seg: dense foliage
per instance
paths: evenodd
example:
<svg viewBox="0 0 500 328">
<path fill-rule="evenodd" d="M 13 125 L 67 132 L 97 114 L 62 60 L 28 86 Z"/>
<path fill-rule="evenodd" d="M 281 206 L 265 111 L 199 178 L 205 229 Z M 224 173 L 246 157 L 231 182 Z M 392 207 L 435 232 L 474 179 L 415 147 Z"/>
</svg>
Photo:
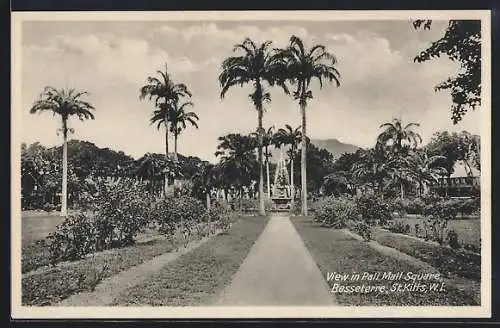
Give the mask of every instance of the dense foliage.
<svg viewBox="0 0 500 328">
<path fill-rule="evenodd" d="M 449 90 L 452 98 L 453 104 L 451 108 L 452 116 L 452 121 L 456 124 L 459 122 L 469 109 L 473 110 L 481 104 L 481 20 L 450 20 L 447 28 L 444 34 L 440 39 L 433 42 L 429 47 L 418 54 L 414 60 L 419 63 L 438 58 L 443 55 L 460 64 L 460 70 L 456 76 L 450 77 L 436 86 L 434 90 Z M 417 28 L 431 29 L 432 20 L 416 20 L 413 27 Z"/>
</svg>

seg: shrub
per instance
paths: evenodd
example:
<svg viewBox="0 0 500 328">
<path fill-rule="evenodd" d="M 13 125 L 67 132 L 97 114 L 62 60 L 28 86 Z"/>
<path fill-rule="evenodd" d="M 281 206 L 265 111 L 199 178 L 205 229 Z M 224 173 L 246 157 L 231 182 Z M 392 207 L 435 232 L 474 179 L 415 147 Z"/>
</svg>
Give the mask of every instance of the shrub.
<svg viewBox="0 0 500 328">
<path fill-rule="evenodd" d="M 157 200 L 152 207 L 153 211 L 152 213 L 153 219 L 157 222 L 158 230 L 162 233 L 169 234 L 173 232 L 179 224 L 188 224 L 192 221 L 199 222 L 202 218 L 203 213 L 205 212 L 205 208 L 202 202 L 195 198 L 188 196 L 181 196 L 179 197 L 168 197 Z"/>
<path fill-rule="evenodd" d="M 390 222 L 392 223 L 388 226 L 388 230 L 392 231 L 390 232 L 398 233 L 407 234 L 410 232 L 411 228 L 409 224 L 406 224 L 402 222 Z"/>
<path fill-rule="evenodd" d="M 234 207 L 234 208 L 239 209 L 243 211 L 254 211 L 258 212 L 259 210 L 259 203 L 258 199 L 248 199 L 245 198 L 241 199 L 241 208 L 240 205 L 240 200 L 236 199 L 233 201 L 235 206 Z M 264 205 L 265 211 L 269 211 L 273 209 L 274 208 L 274 204 L 271 200 L 267 199 L 264 199 Z"/>
<path fill-rule="evenodd" d="M 48 238 L 50 243 L 51 263 L 66 260 L 76 260 L 82 258 L 85 254 L 110 248 L 124 246 L 132 244 L 136 235 L 148 224 L 150 217 L 150 208 L 151 198 L 142 185 L 131 181 L 112 182 L 100 181 L 96 192 L 85 196 L 87 204 L 86 208 L 93 214 L 83 213 L 68 216 Z"/>
<path fill-rule="evenodd" d="M 302 207 L 302 202 L 300 197 L 296 199 L 292 203 L 291 209 L 290 209 L 293 215 L 301 215 Z"/>
<path fill-rule="evenodd" d="M 437 217 L 431 216 L 424 220 L 425 238 L 427 240 L 432 240 L 437 242 L 441 245 L 443 245 L 445 240 L 445 234 L 448 224 L 448 220 L 444 220 Z"/>
<path fill-rule="evenodd" d="M 414 226 L 415 236 L 417 237 L 421 237 L 422 235 L 422 230 L 421 226 L 417 223 L 416 222 Z"/>
<path fill-rule="evenodd" d="M 357 210 L 354 202 L 351 198 L 343 197 L 336 198 L 334 197 L 325 197 L 313 203 L 314 215 L 314 221 L 318 222 L 326 226 L 336 228 L 336 229 L 345 228 L 348 220 L 357 220 L 358 216 Z"/>
<path fill-rule="evenodd" d="M 43 205 L 42 209 L 48 213 L 50 213 L 54 211 L 55 209 L 56 211 L 56 206 L 54 204 L 50 203 L 49 204 L 48 202 Z"/>
<path fill-rule="evenodd" d="M 469 252 L 480 253 L 481 250 L 480 247 L 479 247 L 474 244 L 468 243 L 463 243 L 462 247 L 464 248 L 462 249 L 469 251 Z"/>
<path fill-rule="evenodd" d="M 403 216 L 408 213 L 407 211 L 408 205 L 410 201 L 406 199 L 397 198 L 393 200 L 390 207 L 392 212 L 398 213 L 401 216 Z"/>
<path fill-rule="evenodd" d="M 407 205 L 405 210 L 407 214 L 423 214 L 424 206 L 425 208 L 425 203 L 423 199 L 419 197 L 417 197 L 408 201 Z"/>
<path fill-rule="evenodd" d="M 372 226 L 364 222 L 359 221 L 361 222 L 356 222 L 349 228 L 354 232 L 361 236 L 365 241 L 369 241 L 372 240 Z"/>
<path fill-rule="evenodd" d="M 470 198 L 472 199 L 467 199 L 463 200 L 459 203 L 458 210 L 462 215 L 474 215 L 479 214 L 480 210 L 480 199 L 478 198 Z"/>
<path fill-rule="evenodd" d="M 54 264 L 60 261 L 69 260 L 77 260 L 96 249 L 96 245 L 97 237 L 94 219 L 87 215 L 80 213 L 78 214 L 70 215 L 58 226 L 56 230 L 47 237 L 49 243 L 50 259 L 50 263 Z"/>
<path fill-rule="evenodd" d="M 445 220 L 449 220 L 454 219 L 457 217 L 459 210 L 459 205 L 461 201 L 459 200 L 446 199 L 442 199 L 434 203 L 430 203 L 425 206 L 424 211 L 424 215 L 433 217 Z"/>
<path fill-rule="evenodd" d="M 357 211 L 363 221 L 367 224 L 372 226 L 377 224 L 382 225 L 386 224 L 388 220 L 392 218 L 392 210 L 390 205 L 380 197 L 376 195 L 363 195 L 356 198 L 356 203 Z"/>
<path fill-rule="evenodd" d="M 451 248 L 455 249 L 459 249 L 460 247 L 459 241 L 458 239 L 458 235 L 456 231 L 452 229 L 453 230 L 449 230 L 447 236 L 448 242 Z"/>
</svg>

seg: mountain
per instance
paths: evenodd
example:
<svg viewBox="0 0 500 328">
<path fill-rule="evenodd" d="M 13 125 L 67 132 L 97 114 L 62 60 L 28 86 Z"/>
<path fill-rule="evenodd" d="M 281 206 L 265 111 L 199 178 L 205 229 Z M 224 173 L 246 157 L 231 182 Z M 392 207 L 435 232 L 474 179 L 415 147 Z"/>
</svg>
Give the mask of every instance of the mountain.
<svg viewBox="0 0 500 328">
<path fill-rule="evenodd" d="M 334 158 L 337 158 L 344 153 L 353 153 L 357 151 L 360 147 L 350 144 L 342 142 L 336 139 L 327 139 L 323 140 L 317 139 L 311 139 L 312 144 L 321 149 L 325 149 L 334 155 Z"/>
<path fill-rule="evenodd" d="M 317 148 L 324 149 L 328 150 L 333 155 L 335 159 L 339 157 L 344 153 L 353 153 L 357 151 L 360 147 L 350 144 L 342 142 L 336 139 L 311 139 L 311 143 L 317 147 Z M 280 150 L 272 148 L 271 152 L 272 154 L 270 161 L 275 163 L 278 162 L 280 155 Z M 287 158 L 286 152 L 283 157 Z"/>
</svg>

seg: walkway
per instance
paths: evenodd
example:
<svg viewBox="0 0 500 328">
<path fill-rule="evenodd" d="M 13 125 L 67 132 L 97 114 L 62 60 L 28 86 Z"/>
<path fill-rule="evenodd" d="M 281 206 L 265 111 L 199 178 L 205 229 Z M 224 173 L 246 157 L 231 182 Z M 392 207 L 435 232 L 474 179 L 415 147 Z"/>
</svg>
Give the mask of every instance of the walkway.
<svg viewBox="0 0 500 328">
<path fill-rule="evenodd" d="M 334 300 L 329 292 L 329 288 L 320 271 L 293 225 L 288 217 L 272 217 L 269 222 L 235 275 L 232 282 L 221 296 L 216 305 L 228 305 L 232 306 L 251 305 L 255 306 L 278 305 L 291 306 L 320 305 L 334 305 Z"/>
</svg>

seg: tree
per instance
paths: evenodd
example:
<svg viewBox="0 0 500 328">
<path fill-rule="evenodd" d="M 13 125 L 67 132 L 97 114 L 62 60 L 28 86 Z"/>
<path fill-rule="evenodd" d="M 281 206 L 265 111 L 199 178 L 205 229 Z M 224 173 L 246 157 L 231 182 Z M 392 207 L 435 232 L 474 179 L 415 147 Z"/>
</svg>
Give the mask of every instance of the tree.
<svg viewBox="0 0 500 328">
<path fill-rule="evenodd" d="M 274 138 L 274 144 L 278 147 L 285 145 L 291 146 L 288 153 L 290 161 L 290 179 L 292 199 L 292 204 L 295 200 L 295 195 L 294 172 L 294 159 L 298 145 L 301 142 L 302 138 L 301 126 L 299 126 L 294 129 L 286 123 L 285 128 L 281 128 L 275 133 Z"/>
<path fill-rule="evenodd" d="M 415 57 L 414 61 L 420 63 L 445 55 L 452 60 L 460 63 L 460 72 L 455 76 L 449 78 L 436 86 L 434 90 L 450 90 L 453 103 L 451 109 L 452 114 L 451 118 L 454 124 L 457 124 L 467 112 L 469 108 L 473 110 L 479 105 L 481 105 L 481 20 L 450 20 L 444 35 Z M 432 20 L 416 20 L 413 23 L 415 29 L 431 29 Z"/>
<path fill-rule="evenodd" d="M 318 193 L 321 189 L 325 176 L 333 172 L 334 159 L 332 154 L 327 150 L 318 148 L 314 145 L 308 141 L 306 160 L 306 166 L 314 168 L 308 176 L 307 187 L 308 192 Z M 299 177 L 301 168 L 296 166 L 294 174 L 297 178 Z M 301 154 L 297 152 L 294 156 L 295 156 L 294 161 L 299 161 Z"/>
<path fill-rule="evenodd" d="M 263 144 L 263 136 L 265 132 L 262 126 L 263 112 L 264 111 L 263 104 L 271 101 L 270 93 L 265 89 L 265 84 L 272 86 L 276 84 L 280 85 L 287 93 L 287 90 L 283 82 L 283 66 L 277 59 L 270 49 L 271 45 L 271 41 L 267 41 L 258 46 L 255 42 L 247 38 L 240 44 L 235 45 L 233 51 L 243 51 L 244 54 L 240 56 L 232 56 L 225 59 L 222 64 L 222 71 L 219 76 L 219 82 L 222 89 L 220 97 L 223 99 L 227 91 L 231 88 L 238 85 L 241 87 L 246 84 L 252 84 L 254 90 L 249 96 L 253 103 L 258 113 L 258 121 L 257 130 L 259 135 L 258 142 L 259 184 L 259 214 L 265 215 L 263 192 L 263 156 L 262 152 Z"/>
<path fill-rule="evenodd" d="M 237 187 L 241 198 L 244 185 L 249 185 L 252 180 L 254 170 L 257 165 L 254 152 L 256 145 L 255 139 L 250 136 L 247 136 L 235 133 L 232 133 L 218 138 L 219 142 L 215 155 L 220 158 L 220 163 L 219 172 L 228 183 Z"/>
<path fill-rule="evenodd" d="M 402 119 L 393 119 L 393 122 L 386 122 L 379 127 L 384 130 L 377 138 L 376 148 L 378 148 L 389 153 L 390 157 L 388 162 L 392 177 L 399 180 L 401 198 L 404 199 L 404 183 L 409 181 L 409 176 L 407 173 L 408 163 L 407 158 L 410 152 L 415 150 L 418 145 L 422 142 L 421 136 L 412 129 L 415 127 L 419 127 L 419 124 L 413 122 L 406 124 L 403 128 Z"/>
<path fill-rule="evenodd" d="M 352 167 L 352 173 L 359 187 L 369 186 L 374 190 L 376 190 L 382 194 L 386 179 L 389 177 L 388 162 L 387 154 L 379 148 L 373 148 L 366 150 L 358 150 L 360 160 L 355 163 Z"/>
<path fill-rule="evenodd" d="M 421 195 L 424 191 L 423 188 L 425 185 L 437 182 L 439 177 L 446 174 L 446 170 L 437 163 L 447 159 L 443 156 L 437 155 L 429 155 L 429 152 L 425 149 L 420 149 L 410 158 L 411 172 L 413 176 L 419 185 L 419 192 Z"/>
<path fill-rule="evenodd" d="M 472 175 L 472 167 L 480 171 L 480 139 L 478 135 L 473 135 L 466 131 L 449 133 L 450 132 L 445 131 L 435 133 L 425 148 L 428 150 L 430 155 L 436 155 L 444 157 L 437 162 L 438 164 L 446 169 L 448 178 L 454 173 L 454 169 L 457 162 L 462 162 L 468 171 L 468 175 Z"/>
<path fill-rule="evenodd" d="M 157 123 L 157 128 L 159 129 L 163 123 L 165 130 L 165 159 L 169 160 L 168 135 L 169 129 L 168 124 L 170 119 L 169 115 L 173 104 L 178 103 L 181 98 L 186 97 L 190 98 L 191 94 L 186 85 L 182 83 L 176 84 L 171 78 L 168 73 L 167 65 L 165 63 L 165 71 L 157 70 L 157 74 L 161 77 L 160 78 L 148 76 L 146 80 L 147 84 L 141 87 L 139 99 L 145 100 L 147 96 L 149 100 L 154 100 L 157 110 L 154 111 L 150 121 L 152 124 Z M 169 183 L 167 175 L 165 175 L 164 188 L 165 197 L 166 196 Z"/>
<path fill-rule="evenodd" d="M 314 45 L 311 49 L 306 49 L 302 40 L 296 36 L 292 36 L 286 49 L 281 51 L 280 57 L 286 66 L 287 76 L 289 82 L 296 87 L 293 96 L 299 102 L 302 118 L 302 125 L 301 173 L 302 197 L 302 214 L 306 216 L 308 212 L 307 205 L 307 176 L 306 159 L 307 149 L 306 108 L 308 100 L 313 98 L 312 92 L 310 84 L 313 79 L 318 79 L 321 89 L 323 85 L 323 79 L 335 83 L 337 87 L 340 86 L 340 75 L 338 71 L 335 67 L 337 61 L 334 55 L 327 51 L 324 45 Z"/>
<path fill-rule="evenodd" d="M 62 126 L 60 130 L 63 135 L 63 160 L 62 185 L 61 208 L 61 216 L 67 216 L 67 200 L 68 194 L 67 190 L 68 178 L 67 141 L 68 133 L 74 131 L 68 127 L 68 119 L 72 116 L 76 116 L 82 121 L 89 119 L 94 119 L 93 111 L 96 109 L 89 103 L 80 99 L 83 96 L 89 94 L 84 91 L 78 91 L 72 88 L 68 89 L 56 89 L 47 85 L 37 101 L 33 105 L 30 110 L 30 114 L 40 113 L 45 111 L 49 111 L 60 116 L 62 121 Z"/>
<path fill-rule="evenodd" d="M 186 106 L 194 106 L 193 102 L 185 102 L 179 106 L 178 101 L 172 104 L 170 115 L 170 130 L 174 136 L 174 160 L 177 161 L 178 159 L 177 144 L 179 134 L 188 127 L 186 123 L 189 123 L 196 128 L 198 128 L 197 122 L 199 118 L 196 113 L 192 112 L 186 111 Z"/>
<path fill-rule="evenodd" d="M 211 206 L 211 200 L 210 193 L 216 184 L 217 177 L 217 173 L 214 165 L 210 163 L 206 162 L 201 162 L 198 166 L 198 170 L 192 178 L 193 184 L 193 193 L 196 195 L 204 196 L 206 201 L 206 206 L 209 210 Z"/>
<path fill-rule="evenodd" d="M 353 194 L 355 191 L 355 178 L 353 172 L 353 168 L 357 163 L 361 161 L 361 154 L 362 150 L 359 150 L 354 153 L 344 153 L 338 158 L 335 161 L 332 168 L 333 172 L 325 176 L 323 180 L 323 189 L 327 194 L 331 194 L 338 195 L 342 193 L 348 193 Z"/>
<path fill-rule="evenodd" d="M 153 193 L 157 193 L 159 189 L 156 182 L 161 179 L 164 172 L 164 165 L 165 167 L 164 159 L 157 155 L 159 154 L 146 153 L 139 161 L 138 169 L 136 174 L 141 177 L 149 180 L 150 184 L 150 191 Z"/>
</svg>

